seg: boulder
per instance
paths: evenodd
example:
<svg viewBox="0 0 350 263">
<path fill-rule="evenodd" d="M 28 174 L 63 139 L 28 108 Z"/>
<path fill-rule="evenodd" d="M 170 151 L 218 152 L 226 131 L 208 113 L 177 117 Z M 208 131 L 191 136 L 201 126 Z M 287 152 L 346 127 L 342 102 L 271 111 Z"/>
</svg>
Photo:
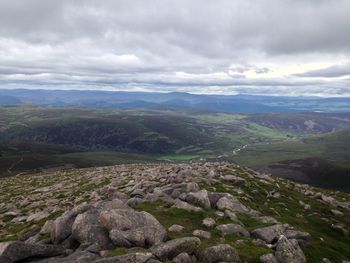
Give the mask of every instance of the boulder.
<svg viewBox="0 0 350 263">
<path fill-rule="evenodd" d="M 0 263 L 11 263 L 20 261 L 28 258 L 37 257 L 52 257 L 66 254 L 67 250 L 60 246 L 53 245 L 33 244 L 29 244 L 19 241 L 12 242 L 4 242 L 0 243 Z"/>
<path fill-rule="evenodd" d="M 204 210 L 199 207 L 195 206 L 194 206 L 186 202 L 179 200 L 181 199 L 176 199 L 173 206 L 171 207 L 176 208 L 183 209 L 188 211 L 192 211 L 199 212 Z"/>
<path fill-rule="evenodd" d="M 191 182 L 187 183 L 186 187 L 186 191 L 189 192 L 196 192 L 200 191 L 200 188 L 198 184 L 194 182 Z"/>
<path fill-rule="evenodd" d="M 186 197 L 186 201 L 191 204 L 209 209 L 211 207 L 208 195 L 208 191 L 206 190 L 200 190 L 200 191 L 188 193 Z"/>
<path fill-rule="evenodd" d="M 71 235 L 72 231 L 72 226 L 74 222 L 77 215 L 83 213 L 92 207 L 92 206 L 86 203 L 84 203 L 66 212 L 61 216 L 59 217 L 53 222 L 51 232 L 51 241 L 55 244 L 59 244 L 69 236 Z"/>
<path fill-rule="evenodd" d="M 239 177 L 232 175 L 225 175 L 223 178 L 224 181 L 231 184 L 236 185 L 243 185 L 245 184 L 245 180 Z"/>
<path fill-rule="evenodd" d="M 216 223 L 216 221 L 212 218 L 205 218 L 204 220 L 203 218 L 202 224 L 207 227 L 213 227 Z"/>
<path fill-rule="evenodd" d="M 285 228 L 284 226 L 280 224 L 275 224 L 277 225 L 274 225 L 266 227 L 256 229 L 251 233 L 254 238 L 260 239 L 270 244 L 272 243 L 279 238 L 280 235 L 284 234 Z"/>
<path fill-rule="evenodd" d="M 241 261 L 237 252 L 233 247 L 227 244 L 222 244 L 214 246 L 205 249 L 202 255 L 202 261 L 205 263 L 214 263 L 225 262 L 236 263 L 240 263 Z"/>
<path fill-rule="evenodd" d="M 218 226 L 215 228 L 222 232 L 221 233 L 223 237 L 227 235 L 231 235 L 231 234 L 244 237 L 250 237 L 250 235 L 248 231 L 240 225 L 236 224 L 223 224 Z"/>
<path fill-rule="evenodd" d="M 152 248 L 152 252 L 157 258 L 161 260 L 172 259 L 178 255 L 182 253 L 186 253 L 191 254 L 196 251 L 196 250 L 199 246 L 201 243 L 200 239 L 196 237 L 183 237 L 185 238 L 180 238 L 171 240 L 164 243 L 162 243 Z"/>
<path fill-rule="evenodd" d="M 230 196 L 226 196 L 221 198 L 217 201 L 216 206 L 218 210 L 225 211 L 226 209 L 235 212 L 240 212 L 244 213 L 249 212 L 249 209 L 240 202 L 236 197 Z"/>
<path fill-rule="evenodd" d="M 85 248 L 94 244 L 97 250 L 99 251 L 103 250 L 110 249 L 111 241 L 107 230 L 101 223 L 98 216 L 95 212 L 91 211 L 86 212 L 78 215 L 75 220 L 72 227 L 72 235 L 74 239 L 78 241 L 81 245 L 81 247 Z"/>
<path fill-rule="evenodd" d="M 293 229 L 287 229 L 284 234 L 287 238 L 288 239 L 296 239 L 299 243 L 300 244 L 307 245 L 311 240 L 311 235 L 309 233 L 295 230 Z"/>
<path fill-rule="evenodd" d="M 93 260 L 95 260 L 99 258 L 98 255 L 95 254 L 87 251 L 77 251 L 73 253 L 66 257 L 53 257 L 40 260 L 34 262 L 41 263 L 80 263 L 93 262 Z"/>
<path fill-rule="evenodd" d="M 151 254 L 153 253 L 131 253 L 123 255 L 107 258 L 101 259 L 93 262 L 96 263 L 147 263 L 149 262 L 155 257 Z"/>
<path fill-rule="evenodd" d="M 276 258 L 275 257 L 272 253 L 268 254 L 265 254 L 261 256 L 260 257 L 260 263 L 278 263 Z"/>
<path fill-rule="evenodd" d="M 282 235 L 279 239 L 277 243 L 276 248 L 275 256 L 277 260 L 277 262 L 282 263 L 306 263 L 306 259 L 304 254 L 303 252 L 299 246 L 297 240 L 293 239 L 289 240 L 284 236 Z"/>
<path fill-rule="evenodd" d="M 182 253 L 178 255 L 174 258 L 173 257 L 172 263 L 192 263 L 192 260 L 190 256 L 186 253 Z"/>
<path fill-rule="evenodd" d="M 175 224 L 171 226 L 168 228 L 169 233 L 170 232 L 174 232 L 177 233 L 183 231 L 184 229 L 184 227 L 180 225 Z"/>
<path fill-rule="evenodd" d="M 200 230 L 196 229 L 198 230 L 194 230 L 192 234 L 197 237 L 206 239 L 210 239 L 211 237 L 211 236 L 210 232 L 204 231 L 205 230 Z"/>
<path fill-rule="evenodd" d="M 129 230 L 135 230 L 142 231 L 145 237 L 146 245 L 152 246 L 161 242 L 165 239 L 166 233 L 166 229 L 150 214 L 146 212 L 138 212 L 134 210 L 128 209 L 113 209 L 115 210 L 103 211 L 100 214 L 100 220 L 103 225 L 109 230 L 115 229 L 124 231 Z"/>
<path fill-rule="evenodd" d="M 118 247 L 130 247 L 134 246 L 139 247 L 145 247 L 146 243 L 145 233 L 141 230 L 134 229 L 132 230 L 128 230 L 124 231 L 116 229 L 112 229 L 109 234 L 110 239 L 112 240 L 114 245 Z"/>
</svg>

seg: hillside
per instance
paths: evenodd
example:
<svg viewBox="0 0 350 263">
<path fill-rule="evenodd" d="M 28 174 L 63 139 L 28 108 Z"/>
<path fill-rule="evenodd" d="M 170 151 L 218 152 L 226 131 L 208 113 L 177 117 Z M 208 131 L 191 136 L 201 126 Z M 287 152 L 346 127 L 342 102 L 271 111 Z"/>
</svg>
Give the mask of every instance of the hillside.
<svg viewBox="0 0 350 263">
<path fill-rule="evenodd" d="M 278 262 L 325 262 L 324 257 L 336 263 L 349 259 L 350 196 L 344 193 L 328 191 L 261 174 L 246 168 L 227 163 L 195 163 L 191 164 L 138 164 L 86 169 L 77 169 L 0 179 L 0 210 L 0 241 L 0 262 L 88 262 L 170 262 L 241 262 L 270 262 L 276 258 Z"/>
<path fill-rule="evenodd" d="M 224 160 L 244 165 L 290 179 L 308 183 L 318 186 L 350 191 L 349 172 L 349 157 L 350 147 L 348 138 L 350 127 L 349 114 L 341 113 L 284 113 L 248 114 L 226 113 L 201 110 L 149 109 L 131 109 L 127 110 L 80 108 L 52 108 L 26 105 L 28 106 L 8 106 L 0 107 L 0 177 L 50 170 L 56 170 L 75 167 L 79 168 L 141 162 L 170 162 L 208 160 Z"/>
</svg>

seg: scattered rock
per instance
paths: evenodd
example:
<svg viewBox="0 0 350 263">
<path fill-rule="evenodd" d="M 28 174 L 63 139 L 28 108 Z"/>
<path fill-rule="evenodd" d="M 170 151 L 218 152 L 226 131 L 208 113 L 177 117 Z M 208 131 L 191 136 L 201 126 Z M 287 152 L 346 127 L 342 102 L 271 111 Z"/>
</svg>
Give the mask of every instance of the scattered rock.
<svg viewBox="0 0 350 263">
<path fill-rule="evenodd" d="M 224 224 L 216 227 L 221 233 L 223 237 L 227 235 L 235 235 L 244 237 L 248 237 L 250 236 L 249 232 L 240 225 L 236 224 Z"/>
<path fill-rule="evenodd" d="M 200 238 L 209 239 L 211 238 L 211 236 L 210 232 L 209 232 L 202 230 L 194 230 L 193 233 L 193 235 Z"/>
<path fill-rule="evenodd" d="M 231 262 L 232 263 L 240 263 L 241 261 L 236 250 L 231 246 L 227 244 L 221 244 L 219 245 L 213 246 L 205 249 L 202 256 L 202 261 L 206 263 Z"/>
<path fill-rule="evenodd" d="M 209 228 L 214 226 L 216 223 L 216 221 L 212 218 L 205 218 L 204 220 L 203 218 L 202 224 L 207 227 Z"/>
<path fill-rule="evenodd" d="M 306 263 L 306 259 L 304 254 L 300 247 L 299 246 L 297 240 L 293 239 L 289 240 L 284 236 L 282 235 L 277 242 L 275 256 L 276 258 L 279 263 Z"/>
<path fill-rule="evenodd" d="M 245 206 L 236 198 L 230 195 L 231 196 L 227 196 L 220 198 L 216 204 L 218 210 L 225 211 L 226 209 L 235 212 L 243 212 L 241 213 L 247 212 L 250 210 Z"/>
<path fill-rule="evenodd" d="M 184 227 L 180 225 L 175 224 L 171 226 L 168 228 L 169 233 L 170 232 L 174 232 L 177 233 L 183 231 L 184 229 Z"/>
<path fill-rule="evenodd" d="M 183 237 L 185 238 L 180 238 L 171 240 L 164 243 L 162 243 L 156 246 L 151 249 L 152 253 L 159 259 L 161 260 L 172 259 L 178 255 L 182 253 L 186 253 L 191 254 L 196 251 L 196 250 L 201 243 L 200 239 L 196 237 Z"/>
<path fill-rule="evenodd" d="M 277 260 L 274 255 L 270 253 L 271 254 L 265 254 L 261 256 L 260 257 L 260 263 L 278 263 Z"/>
<path fill-rule="evenodd" d="M 145 237 L 146 243 L 151 246 L 160 243 L 164 240 L 166 235 L 166 231 L 164 227 L 150 214 L 146 212 L 138 212 L 134 210 L 128 209 L 113 209 L 115 210 L 102 211 L 99 218 L 102 224 L 109 230 L 115 229 L 120 230 L 138 230 L 143 232 Z"/>
<path fill-rule="evenodd" d="M 190 256 L 186 253 L 182 253 L 178 255 L 174 258 L 173 258 L 172 262 L 175 263 L 192 263 L 192 260 Z"/>
<path fill-rule="evenodd" d="M 270 244 L 272 243 L 279 238 L 279 236 L 283 234 L 285 230 L 285 228 L 284 226 L 280 224 L 276 224 L 276 225 L 260 228 L 256 229 L 251 233 L 254 238 L 257 238 L 262 240 Z"/>
<path fill-rule="evenodd" d="M 6 242 L 0 243 L 0 263 L 11 263 L 20 261 L 28 258 L 35 257 L 51 257 L 56 256 L 63 255 L 67 254 L 67 250 L 60 246 L 53 245 L 31 244 L 27 244 L 23 242 L 19 241 L 12 242 Z"/>
<path fill-rule="evenodd" d="M 203 207 L 207 209 L 208 209 L 211 207 L 208 195 L 208 191 L 206 190 L 202 190 L 195 192 L 191 192 L 187 194 L 186 199 L 187 202 L 193 205 Z"/>
<path fill-rule="evenodd" d="M 151 254 L 153 253 L 130 253 L 124 255 L 118 256 L 102 259 L 95 261 L 95 263 L 146 263 L 151 262 L 149 261 L 155 257 Z"/>
</svg>

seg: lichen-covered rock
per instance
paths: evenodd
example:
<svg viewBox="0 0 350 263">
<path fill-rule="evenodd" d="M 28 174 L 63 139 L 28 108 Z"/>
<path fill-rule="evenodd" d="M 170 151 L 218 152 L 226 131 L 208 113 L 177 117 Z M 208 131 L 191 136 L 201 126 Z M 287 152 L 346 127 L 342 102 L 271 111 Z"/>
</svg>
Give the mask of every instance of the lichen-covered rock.
<svg viewBox="0 0 350 263">
<path fill-rule="evenodd" d="M 206 190 L 202 190 L 195 192 L 191 192 L 187 194 L 186 199 L 187 202 L 193 205 L 198 206 L 209 209 L 210 207 L 210 201 L 208 195 L 208 191 Z"/>
<path fill-rule="evenodd" d="M 86 203 L 84 203 L 66 212 L 61 216 L 59 217 L 53 222 L 51 232 L 51 239 L 54 244 L 58 244 L 62 242 L 64 240 L 71 235 L 72 231 L 72 226 L 74 222 L 76 217 L 80 214 L 83 213 L 92 207 L 92 206 Z"/>
<path fill-rule="evenodd" d="M 220 211 L 225 211 L 226 209 L 235 212 L 243 212 L 241 213 L 249 212 L 249 209 L 240 202 L 237 198 L 230 195 L 229 196 L 225 196 L 219 199 L 216 204 L 217 209 L 222 210 Z"/>
<path fill-rule="evenodd" d="M 29 244 L 19 241 L 12 242 L 6 242 L 0 243 L 0 263 L 11 263 L 20 261 L 28 258 L 35 257 L 50 257 L 62 255 L 66 254 L 67 250 L 60 246 L 53 245 L 33 244 Z"/>
<path fill-rule="evenodd" d="M 285 228 L 284 226 L 280 224 L 275 224 L 277 225 L 274 225 L 266 227 L 256 229 L 251 233 L 254 238 L 257 238 L 262 240 L 269 244 L 278 239 L 280 235 L 284 234 L 285 230 Z"/>
<path fill-rule="evenodd" d="M 168 228 L 169 233 L 170 232 L 174 232 L 177 233 L 183 231 L 184 229 L 184 227 L 180 225 L 176 224 L 173 225 Z"/>
<path fill-rule="evenodd" d="M 216 221 L 212 218 L 207 218 L 203 219 L 202 223 L 204 226 L 209 227 L 209 228 L 214 226 L 216 223 Z"/>
<path fill-rule="evenodd" d="M 249 237 L 250 235 L 248 231 L 240 225 L 236 224 L 224 224 L 216 227 L 221 233 L 223 237 L 227 235 L 235 235 L 245 237 Z"/>
<path fill-rule="evenodd" d="M 81 245 L 81 247 L 85 248 L 94 244 L 97 250 L 103 250 L 111 248 L 111 240 L 109 239 L 109 235 L 107 230 L 101 223 L 96 212 L 92 211 L 87 211 L 87 212 L 80 214 L 76 217 L 72 227 L 72 235 L 74 239 L 78 241 Z"/>
<path fill-rule="evenodd" d="M 197 229 L 198 230 L 194 230 L 192 234 L 197 237 L 206 239 L 210 239 L 211 237 L 211 233 L 206 231 Z"/>
<path fill-rule="evenodd" d="M 182 253 L 178 255 L 174 258 L 173 257 L 172 263 L 192 263 L 192 260 L 190 256 L 186 253 Z"/>
<path fill-rule="evenodd" d="M 153 253 L 131 253 L 123 255 L 98 260 L 93 263 L 144 263 L 149 262 L 155 257 L 151 254 Z"/>
<path fill-rule="evenodd" d="M 157 258 L 161 260 L 172 259 L 178 255 L 182 253 L 186 253 L 191 254 L 196 251 L 196 250 L 199 246 L 201 243 L 200 239 L 196 237 L 183 237 L 185 238 L 180 238 L 171 240 L 164 243 L 162 243 L 152 248 L 152 252 Z"/>
<path fill-rule="evenodd" d="M 236 263 L 240 263 L 241 261 L 237 252 L 233 247 L 227 244 L 222 244 L 214 246 L 205 249 L 202 255 L 202 261 L 205 263 L 214 263 L 225 262 Z"/>
<path fill-rule="evenodd" d="M 130 247 L 134 246 L 139 247 L 145 247 L 146 245 L 146 240 L 144 231 L 135 229 L 122 231 L 117 229 L 112 229 L 109 234 L 110 238 L 113 242 L 114 245 L 118 247 Z"/>
<path fill-rule="evenodd" d="M 260 263 L 278 263 L 276 258 L 275 257 L 272 253 L 268 253 L 270 254 L 265 254 L 261 256 L 260 257 Z"/>
<path fill-rule="evenodd" d="M 138 212 L 134 210 L 128 209 L 113 209 L 115 210 L 102 211 L 99 218 L 102 224 L 109 230 L 115 229 L 120 230 L 135 230 L 142 231 L 144 234 L 146 243 L 150 246 L 160 243 L 163 241 L 166 235 L 166 229 L 150 214 L 146 212 Z"/>
<path fill-rule="evenodd" d="M 303 252 L 299 246 L 297 240 L 293 239 L 289 240 L 284 236 L 281 236 L 278 241 L 276 247 L 275 257 L 276 257 L 278 263 L 306 263 L 306 259 L 304 254 Z"/>
</svg>

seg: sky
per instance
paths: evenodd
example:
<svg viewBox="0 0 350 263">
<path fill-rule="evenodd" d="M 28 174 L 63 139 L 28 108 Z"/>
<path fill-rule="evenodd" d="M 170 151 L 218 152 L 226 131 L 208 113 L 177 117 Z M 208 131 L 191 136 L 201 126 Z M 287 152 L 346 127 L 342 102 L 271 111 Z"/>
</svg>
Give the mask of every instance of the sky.
<svg viewBox="0 0 350 263">
<path fill-rule="evenodd" d="M 213 94 L 250 94 L 296 96 L 335 96 L 350 97 L 350 0 L 344 0 L 188 0 L 94 0 L 0 0 L 0 88 L 119 90 L 136 91 L 183 92 Z"/>
</svg>

